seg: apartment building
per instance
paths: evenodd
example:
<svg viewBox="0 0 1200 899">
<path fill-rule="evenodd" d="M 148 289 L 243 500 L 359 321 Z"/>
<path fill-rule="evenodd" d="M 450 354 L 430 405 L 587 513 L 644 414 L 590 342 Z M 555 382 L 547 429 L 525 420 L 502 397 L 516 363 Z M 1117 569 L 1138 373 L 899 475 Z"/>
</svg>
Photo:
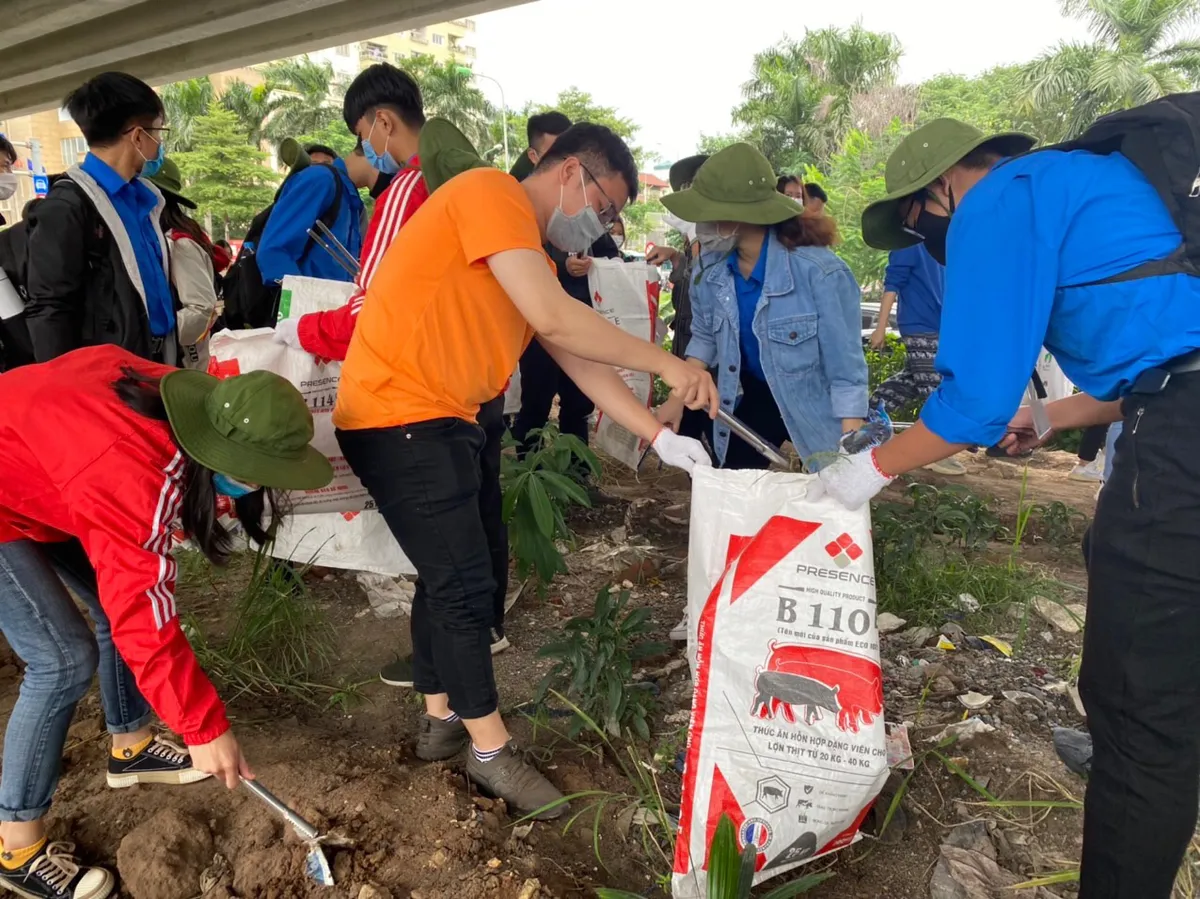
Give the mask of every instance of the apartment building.
<svg viewBox="0 0 1200 899">
<path fill-rule="evenodd" d="M 474 19 L 464 18 L 333 47 L 309 54 L 313 59 L 329 63 L 336 75 L 347 81 L 368 65 L 383 62 L 402 66 L 406 60 L 419 55 L 431 56 L 438 62 L 454 61 L 470 67 L 477 56 L 472 41 L 477 26 Z"/>
</svg>

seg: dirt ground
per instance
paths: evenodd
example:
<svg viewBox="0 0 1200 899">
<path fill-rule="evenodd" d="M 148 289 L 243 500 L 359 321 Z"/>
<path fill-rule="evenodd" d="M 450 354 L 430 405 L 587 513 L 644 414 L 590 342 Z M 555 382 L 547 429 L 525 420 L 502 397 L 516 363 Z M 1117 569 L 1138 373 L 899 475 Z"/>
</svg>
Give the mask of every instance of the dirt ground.
<svg viewBox="0 0 1200 899">
<path fill-rule="evenodd" d="M 579 819 L 564 835 L 562 823 L 519 828 L 501 806 L 468 792 L 459 764 L 427 765 L 411 756 L 420 706 L 412 692 L 386 687 L 374 679 L 380 665 L 408 649 L 407 618 L 377 619 L 350 573 L 334 572 L 311 585 L 335 630 L 338 677 L 364 684 L 350 700 L 323 710 L 280 699 L 232 701 L 229 713 L 260 781 L 340 841 L 327 849 L 338 886 L 329 891 L 307 886 L 301 874 L 303 849 L 274 817 L 243 791 L 231 793 L 213 784 L 109 791 L 104 782 L 105 739 L 96 691 L 81 704 L 65 756 L 63 778 L 52 814 L 53 834 L 77 840 L 90 858 L 119 866 L 125 895 L 140 899 L 343 897 L 416 899 L 593 895 L 598 885 L 654 894 L 659 875 L 639 846 L 623 840 L 614 813 Z M 544 601 L 529 589 L 509 614 L 507 629 L 513 647 L 495 659 L 502 703 L 521 746 L 535 752 L 546 773 L 564 791 L 629 789 L 610 758 L 534 729 L 520 712 L 549 663 L 536 655 L 572 615 L 587 613 L 601 584 L 635 580 L 634 602 L 652 609 L 656 635 L 664 640 L 684 608 L 688 486 L 683 475 L 660 472 L 651 462 L 639 478 L 608 468 L 599 506 L 573 516 L 580 546 L 569 557 L 570 574 L 555 583 Z M 931 748 L 929 738 L 964 715 L 956 696 L 968 689 L 996 697 L 982 714 L 996 732 L 952 749 L 955 765 L 1000 799 L 1079 799 L 1083 785 L 1056 760 L 1049 738 L 1051 726 L 1081 724 L 1070 697 L 1058 691 L 1079 643 L 1034 619 L 1019 659 L 964 647 L 952 653 L 909 642 L 904 632 L 884 639 L 886 718 L 907 724 L 915 753 Z M 986 819 L 1004 866 L 1025 878 L 1074 866 L 1079 854 L 1080 814 L 1072 809 L 996 809 L 981 805 L 981 794 L 939 760 L 925 756 L 882 840 L 869 837 L 826 863 L 838 875 L 810 894 L 825 899 L 924 897 L 948 826 Z M 1065 503 L 1091 516 L 1095 486 L 1067 481 L 1073 457 L 1046 452 L 1027 467 L 964 454 L 965 479 L 922 474 L 929 483 L 956 482 L 996 498 L 1002 515 L 1015 517 L 1018 500 Z M 691 693 L 680 643 L 671 655 L 647 662 L 659 699 L 650 749 L 667 806 L 679 799 L 675 758 L 685 744 Z M 219 628 L 231 595 L 246 576 L 244 564 L 180 585 L 179 607 L 195 613 L 205 627 Z M 1031 558 L 1067 584 L 1084 583 L 1077 549 L 1032 547 Z M 0 670 L 0 711 L 10 710 L 20 680 L 19 663 L 10 658 Z M 996 624 L 996 636 L 1015 640 L 1017 621 Z M 885 795 L 873 826 L 877 829 L 890 798 Z M 1068 887 L 1045 895 L 1073 896 Z"/>
</svg>

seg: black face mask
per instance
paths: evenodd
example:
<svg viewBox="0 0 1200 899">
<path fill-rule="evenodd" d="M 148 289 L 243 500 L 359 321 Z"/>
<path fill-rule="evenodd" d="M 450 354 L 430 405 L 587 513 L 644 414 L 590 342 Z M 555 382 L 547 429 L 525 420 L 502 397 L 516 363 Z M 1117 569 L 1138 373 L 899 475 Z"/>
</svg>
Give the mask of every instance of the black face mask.
<svg viewBox="0 0 1200 899">
<path fill-rule="evenodd" d="M 918 216 L 913 230 L 923 237 L 925 247 L 933 259 L 944 266 L 946 262 L 946 241 L 951 219 L 949 216 L 938 216 L 922 208 Z"/>
<path fill-rule="evenodd" d="M 379 173 L 376 181 L 369 191 L 369 196 L 373 199 L 377 199 L 386 189 L 395 175 L 391 173 Z"/>
</svg>

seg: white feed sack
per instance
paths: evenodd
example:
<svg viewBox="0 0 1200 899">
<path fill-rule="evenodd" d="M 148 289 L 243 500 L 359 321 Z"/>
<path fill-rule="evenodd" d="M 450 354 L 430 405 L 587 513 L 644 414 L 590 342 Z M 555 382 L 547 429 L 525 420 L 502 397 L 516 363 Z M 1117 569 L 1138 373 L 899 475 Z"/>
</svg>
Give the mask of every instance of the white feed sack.
<svg viewBox="0 0 1200 899">
<path fill-rule="evenodd" d="M 314 417 L 313 446 L 329 458 L 334 468 L 334 482 L 322 489 L 292 493 L 293 512 L 276 536 L 274 555 L 302 563 L 395 575 L 415 573 L 358 478 L 350 470 L 337 443 L 332 418 L 340 376 L 341 362 L 319 363 L 310 354 L 275 342 L 272 329 L 222 331 L 211 338 L 209 372 L 223 378 L 248 371 L 265 370 L 281 375 L 302 392 Z M 344 306 L 355 290 L 353 283 L 287 275 L 283 280 L 280 308 L 282 319 Z"/>
<path fill-rule="evenodd" d="M 598 258 L 593 260 L 587 276 L 594 309 L 612 323 L 633 336 L 651 342 L 657 342 L 659 284 L 658 271 L 647 263 Z M 635 470 L 645 448 L 645 441 L 601 413 L 597 415 L 592 444 L 597 449 Z M 647 373 L 617 368 L 625 383 L 644 406 L 650 408 L 653 401 L 653 376 Z"/>
<path fill-rule="evenodd" d="M 857 841 L 857 830 L 888 776 L 869 511 L 848 512 L 832 499 L 806 500 L 811 475 L 697 469 L 693 483 L 688 592 L 689 652 L 694 661 L 694 694 L 673 885 L 676 899 L 698 899 L 706 894 L 707 847 L 723 814 L 731 817 L 741 845 L 758 847 L 757 883 Z"/>
</svg>

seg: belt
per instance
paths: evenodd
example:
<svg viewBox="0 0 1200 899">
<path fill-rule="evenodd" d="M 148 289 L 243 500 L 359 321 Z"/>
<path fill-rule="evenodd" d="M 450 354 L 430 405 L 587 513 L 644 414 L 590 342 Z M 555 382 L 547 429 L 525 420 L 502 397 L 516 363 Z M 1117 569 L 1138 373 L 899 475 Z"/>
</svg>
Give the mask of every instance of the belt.
<svg viewBox="0 0 1200 899">
<path fill-rule="evenodd" d="M 1196 349 L 1177 357 L 1165 363 L 1159 367 L 1172 374 L 1183 374 L 1198 371 L 1200 371 L 1200 349 Z"/>
</svg>

